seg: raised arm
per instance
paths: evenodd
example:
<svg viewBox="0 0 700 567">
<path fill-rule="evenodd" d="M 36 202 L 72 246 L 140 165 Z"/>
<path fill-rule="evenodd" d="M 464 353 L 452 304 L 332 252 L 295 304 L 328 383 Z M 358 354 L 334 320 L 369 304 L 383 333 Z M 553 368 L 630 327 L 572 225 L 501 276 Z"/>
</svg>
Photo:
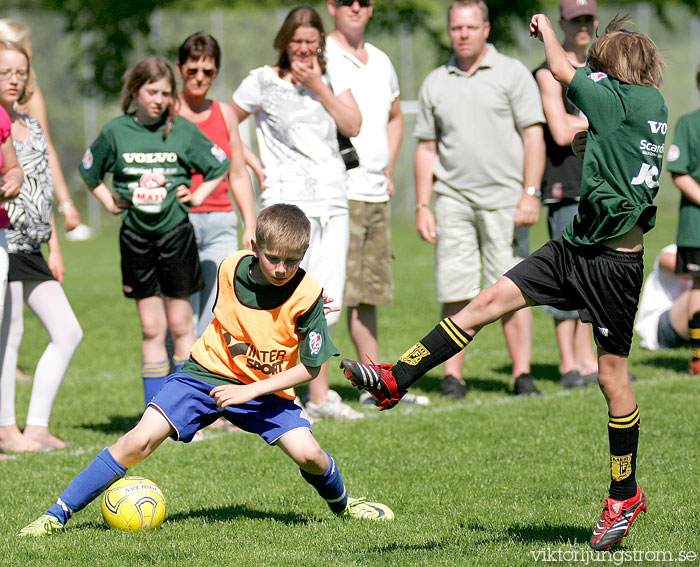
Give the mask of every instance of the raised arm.
<svg viewBox="0 0 700 567">
<path fill-rule="evenodd" d="M 294 79 L 300 84 L 313 91 L 318 99 L 335 121 L 339 131 L 347 137 L 358 136 L 362 121 L 361 113 L 349 88 L 335 95 L 330 87 L 323 82 L 321 70 L 317 59 L 313 57 L 311 66 L 297 61 L 292 61 L 290 68 Z"/>
<path fill-rule="evenodd" d="M 544 43 L 545 54 L 554 78 L 561 83 L 567 86 L 569 85 L 575 74 L 576 69 L 570 62 L 553 29 L 550 20 L 543 14 L 536 14 L 531 18 L 530 29 L 530 35 L 537 38 Z"/>
</svg>

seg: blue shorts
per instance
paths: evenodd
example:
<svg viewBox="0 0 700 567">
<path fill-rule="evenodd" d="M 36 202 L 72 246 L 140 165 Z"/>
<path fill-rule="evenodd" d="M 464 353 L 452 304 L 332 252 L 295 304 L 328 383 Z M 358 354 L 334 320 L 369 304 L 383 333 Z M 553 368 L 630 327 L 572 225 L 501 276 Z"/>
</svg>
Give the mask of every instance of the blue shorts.
<svg viewBox="0 0 700 567">
<path fill-rule="evenodd" d="M 304 415 L 302 409 L 292 401 L 270 394 L 256 398 L 244 404 L 228 406 L 224 409 L 218 408 L 215 399 L 208 394 L 215 386 L 185 373 L 174 373 L 169 376 L 160 391 L 149 404 L 161 412 L 175 430 L 174 439 L 185 442 L 190 442 L 197 431 L 211 424 L 219 418 L 223 417 L 242 430 L 260 435 L 268 444 L 272 444 L 285 434 L 295 429 L 304 428 L 311 430 L 310 424 Z"/>
</svg>

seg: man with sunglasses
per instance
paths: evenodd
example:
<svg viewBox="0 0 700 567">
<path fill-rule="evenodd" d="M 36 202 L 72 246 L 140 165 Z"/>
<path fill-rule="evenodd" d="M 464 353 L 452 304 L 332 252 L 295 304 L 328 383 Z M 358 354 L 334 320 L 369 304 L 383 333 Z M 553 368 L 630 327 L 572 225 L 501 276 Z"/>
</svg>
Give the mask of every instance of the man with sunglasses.
<svg viewBox="0 0 700 567">
<path fill-rule="evenodd" d="M 348 195 L 350 214 L 350 236 L 343 304 L 347 306 L 347 319 L 349 331 L 360 360 L 367 363 L 379 359 L 376 306 L 391 304 L 393 297 L 393 284 L 391 268 L 392 256 L 390 237 L 390 199 L 394 192 L 392 173 L 398 154 L 403 132 L 403 117 L 400 106 L 398 77 L 387 54 L 365 41 L 365 32 L 373 10 L 373 0 L 329 0 L 327 6 L 329 14 L 334 18 L 335 28 L 326 39 L 326 56 L 330 78 L 342 77 L 342 82 L 349 85 L 363 117 L 360 133 L 352 140 L 359 157 L 359 166 L 348 171 Z M 412 396 L 408 402 L 428 404 L 429 400 L 424 396 Z M 364 395 L 368 402 L 373 404 L 373 397 Z"/>
<path fill-rule="evenodd" d="M 418 139 L 415 156 L 416 204 L 416 229 L 423 239 L 436 245 L 436 296 L 443 305 L 442 316 L 449 317 L 457 313 L 477 295 L 481 284 L 489 286 L 529 253 L 527 227 L 538 221 L 540 188 L 545 159 L 542 125 L 544 118 L 538 89 L 532 75 L 522 63 L 499 53 L 492 44 L 487 43 L 490 30 L 487 5 L 481 0 L 455 0 L 448 9 L 448 31 L 454 54 L 449 62 L 431 72 L 420 89 L 418 114 L 414 135 Z M 539 394 L 530 371 L 532 315 L 529 309 L 523 309 L 503 319 L 503 329 L 513 364 L 514 390 L 517 395 Z M 445 377 L 442 382 L 442 395 L 459 399 L 466 394 L 466 384 L 462 378 L 464 350 L 444 363 Z"/>
</svg>

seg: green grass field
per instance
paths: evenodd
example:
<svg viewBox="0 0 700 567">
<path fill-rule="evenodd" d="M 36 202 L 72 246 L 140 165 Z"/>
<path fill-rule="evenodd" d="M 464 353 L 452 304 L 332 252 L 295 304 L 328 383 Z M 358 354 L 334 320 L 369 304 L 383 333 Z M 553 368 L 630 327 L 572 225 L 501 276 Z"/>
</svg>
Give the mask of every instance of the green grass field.
<svg viewBox="0 0 700 567">
<path fill-rule="evenodd" d="M 557 355 L 552 322 L 536 308 L 533 371 L 544 395 L 534 400 L 512 396 L 509 360 L 499 324 L 485 329 L 469 348 L 465 371 L 472 390 L 462 402 L 445 402 L 439 398 L 439 373 L 431 373 L 417 384 L 433 403 L 431 408 L 398 407 L 384 414 L 363 406 L 368 418 L 352 423 L 321 423 L 313 427 L 319 441 L 338 461 L 351 494 L 387 502 L 397 514 L 393 524 L 337 520 L 280 450 L 269 448 L 259 438 L 244 433 L 222 434 L 189 446 L 169 442 L 128 473 L 152 478 L 163 490 L 168 503 L 164 527 L 152 533 L 119 533 L 105 528 L 97 501 L 75 516 L 65 533 L 37 540 L 15 538 L 15 531 L 44 511 L 76 473 L 136 422 L 141 412 L 139 329 L 134 303 L 121 297 L 116 230 L 112 227 L 96 240 L 63 244 L 68 272 L 65 287 L 86 334 L 55 403 L 52 431 L 76 444 L 65 451 L 23 455 L 0 464 L 0 564 L 7 566 L 283 566 L 521 566 L 545 561 L 571 566 L 591 562 L 619 565 L 682 564 L 697 565 L 700 551 L 698 408 L 699 382 L 685 373 L 689 350 L 651 353 L 633 349 L 630 368 L 639 376 L 634 388 L 643 415 L 637 478 L 649 497 L 649 513 L 640 516 L 617 554 L 591 555 L 586 544 L 606 494 L 609 476 L 605 403 L 597 387 L 565 392 L 558 386 Z M 438 310 L 433 291 L 432 246 L 419 241 L 410 226 L 395 226 L 396 305 L 381 310 L 382 357 L 391 362 L 437 322 Z M 47 336 L 29 314 L 19 363 L 32 372 Z M 647 240 L 647 268 L 662 245 L 674 240 L 673 206 L 663 209 L 658 227 Z M 17 415 L 23 424 L 31 385 L 18 382 Z M 345 398 L 357 399 L 337 369 L 331 383 Z M 355 356 L 344 328 L 338 328 L 335 339 L 343 355 Z M 544 240 L 541 222 L 533 234 L 534 245 Z"/>
</svg>

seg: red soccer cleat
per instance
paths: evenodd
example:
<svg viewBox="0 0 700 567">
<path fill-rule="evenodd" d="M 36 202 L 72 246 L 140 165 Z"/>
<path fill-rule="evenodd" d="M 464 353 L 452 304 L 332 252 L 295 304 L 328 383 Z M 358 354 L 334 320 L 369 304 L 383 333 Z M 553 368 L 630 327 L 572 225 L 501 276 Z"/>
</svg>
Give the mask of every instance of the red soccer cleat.
<svg viewBox="0 0 700 567">
<path fill-rule="evenodd" d="M 589 544 L 594 550 L 599 551 L 609 550 L 613 544 L 619 544 L 623 537 L 627 535 L 632 524 L 639 513 L 647 510 L 647 498 L 637 485 L 637 491 L 634 497 L 624 500 L 615 500 L 609 497 L 605 501 L 601 517 L 593 532 Z"/>
<path fill-rule="evenodd" d="M 348 359 L 343 359 L 340 366 L 343 370 L 345 375 L 357 389 L 368 391 L 374 398 L 380 410 L 385 410 L 394 407 L 407 392 L 399 390 L 392 371 L 394 365 L 383 364 L 377 365 L 373 364 L 369 365 L 362 364 L 356 361 Z"/>
</svg>

